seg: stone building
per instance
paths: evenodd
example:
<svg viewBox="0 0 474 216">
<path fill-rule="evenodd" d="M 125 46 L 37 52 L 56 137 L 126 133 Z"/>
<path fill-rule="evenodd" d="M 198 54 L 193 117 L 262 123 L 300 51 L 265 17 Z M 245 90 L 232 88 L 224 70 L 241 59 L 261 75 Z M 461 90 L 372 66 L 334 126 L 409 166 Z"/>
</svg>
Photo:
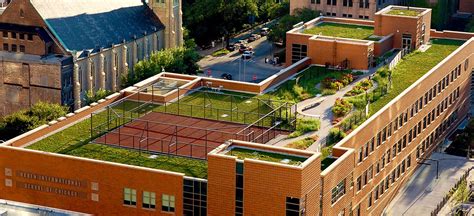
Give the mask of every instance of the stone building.
<svg viewBox="0 0 474 216">
<path fill-rule="evenodd" d="M 8 114 L 20 109 L 26 108 L 39 101 L 55 102 L 77 109 L 83 105 L 86 93 L 90 91 L 95 92 L 100 89 L 115 91 L 120 89 L 122 77 L 128 73 L 138 61 L 146 59 L 153 51 L 183 45 L 181 0 L 0 0 L 0 58 L 0 116 Z"/>
</svg>

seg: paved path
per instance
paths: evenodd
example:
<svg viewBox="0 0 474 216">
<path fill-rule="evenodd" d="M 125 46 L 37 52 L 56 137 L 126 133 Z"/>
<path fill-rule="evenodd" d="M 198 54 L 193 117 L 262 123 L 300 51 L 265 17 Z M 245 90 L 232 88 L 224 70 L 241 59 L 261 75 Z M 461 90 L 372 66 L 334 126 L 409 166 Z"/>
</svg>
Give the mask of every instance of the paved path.
<svg viewBox="0 0 474 216">
<path fill-rule="evenodd" d="M 470 161 L 463 157 L 454 156 L 441 153 L 433 153 L 430 159 L 439 160 L 439 179 L 436 179 L 436 163 L 432 161 L 426 160 L 425 162 L 433 165 L 421 165 L 411 178 L 385 210 L 385 215 L 395 215 L 399 216 L 406 215 L 422 216 L 426 215 L 429 216 L 431 212 L 460 178 L 468 168 L 474 166 L 474 161 Z"/>
</svg>

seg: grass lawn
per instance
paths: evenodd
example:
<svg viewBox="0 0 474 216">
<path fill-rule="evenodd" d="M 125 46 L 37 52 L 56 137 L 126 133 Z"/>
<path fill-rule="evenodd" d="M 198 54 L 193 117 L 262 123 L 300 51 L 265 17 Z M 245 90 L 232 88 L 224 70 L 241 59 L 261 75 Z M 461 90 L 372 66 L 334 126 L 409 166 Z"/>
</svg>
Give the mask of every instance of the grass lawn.
<svg viewBox="0 0 474 216">
<path fill-rule="evenodd" d="M 389 11 L 385 14 L 393 15 L 404 16 L 411 16 L 415 17 L 419 15 L 421 13 L 419 12 L 414 10 L 402 9 L 393 9 Z"/>
<path fill-rule="evenodd" d="M 250 159 L 254 159 L 266 161 L 271 162 L 283 163 L 282 160 L 287 159 L 289 160 L 288 164 L 293 165 L 297 165 L 305 161 L 308 158 L 294 156 L 290 155 L 274 153 L 275 152 L 267 152 L 256 150 L 246 149 L 237 147 L 231 150 L 226 154 L 229 155 L 236 156 L 237 158 L 242 160 L 247 158 Z"/>
<path fill-rule="evenodd" d="M 211 55 L 214 57 L 216 57 L 226 55 L 229 53 L 230 53 L 230 51 L 224 48 L 219 50 L 218 50 L 212 53 Z"/>
<path fill-rule="evenodd" d="M 139 166 L 176 172 L 183 173 L 187 176 L 190 176 L 200 178 L 207 178 L 207 161 L 190 159 L 179 157 L 159 155 L 155 159 L 149 158 L 150 154 L 142 153 L 141 154 L 137 151 L 95 144 L 87 144 L 71 150 L 66 153 L 68 155 L 87 158 L 119 163 Z"/>
<path fill-rule="evenodd" d="M 349 71 L 337 71 L 328 69 L 321 67 L 314 66 L 309 68 L 295 77 L 295 79 L 289 80 L 284 83 L 278 87 L 275 91 L 267 94 L 267 95 L 271 97 L 279 100 L 295 102 L 299 102 L 306 99 L 311 98 L 321 93 L 321 90 L 316 88 L 316 85 L 326 78 L 333 78 L 338 79 L 342 77 L 342 75 L 349 73 Z"/>
<path fill-rule="evenodd" d="M 436 39 L 432 41 L 432 46 L 424 53 L 416 51 L 404 57 L 404 59 L 392 70 L 392 86 L 389 92 L 376 101 L 370 104 L 370 111 L 373 115 L 375 113 L 410 86 L 417 80 L 434 67 L 465 42 L 463 41 L 440 39 Z"/>
<path fill-rule="evenodd" d="M 373 27 L 357 25 L 346 24 L 334 23 L 324 22 L 309 29 L 304 30 L 303 33 L 308 34 L 321 34 L 324 36 L 328 36 L 344 38 L 357 39 L 362 39 L 360 40 L 368 39 L 375 32 Z"/>
<path fill-rule="evenodd" d="M 303 139 L 289 144 L 285 147 L 297 149 L 304 150 L 311 146 L 316 140 L 310 137 Z"/>
</svg>

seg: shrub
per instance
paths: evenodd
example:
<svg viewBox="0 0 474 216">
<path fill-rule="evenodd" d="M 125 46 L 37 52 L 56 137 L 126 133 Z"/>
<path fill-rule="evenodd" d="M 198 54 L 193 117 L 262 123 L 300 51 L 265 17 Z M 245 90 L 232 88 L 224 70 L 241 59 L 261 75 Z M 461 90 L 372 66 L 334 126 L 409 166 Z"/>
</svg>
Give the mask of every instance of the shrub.
<svg viewBox="0 0 474 216">
<path fill-rule="evenodd" d="M 363 88 L 365 90 L 367 90 L 373 87 L 373 84 L 371 80 L 367 79 L 363 80 L 356 85 L 359 86 Z"/>
<path fill-rule="evenodd" d="M 335 103 L 332 109 L 333 112 L 336 117 L 342 117 L 346 115 L 350 112 L 352 108 L 352 104 L 345 100 L 340 98 L 339 98 L 337 99 L 336 99 Z"/>
<path fill-rule="evenodd" d="M 341 79 L 340 82 L 344 85 L 342 86 L 346 86 L 353 81 L 353 75 L 351 74 L 344 74 Z"/>
<path fill-rule="evenodd" d="M 365 89 L 363 87 L 359 86 L 354 86 L 353 89 L 349 90 L 351 91 L 345 92 L 347 93 L 343 96 L 350 97 L 348 96 L 353 96 L 361 94 L 365 92 Z"/>
<path fill-rule="evenodd" d="M 332 143 L 336 143 L 343 139 L 346 135 L 343 131 L 338 128 L 332 128 L 329 133 L 328 138 L 329 143 L 334 144 Z"/>
<path fill-rule="evenodd" d="M 335 89 L 323 89 L 321 93 L 323 96 L 332 95 L 333 95 L 337 92 L 336 91 Z"/>
<path fill-rule="evenodd" d="M 296 131 L 295 131 L 288 136 L 288 138 L 292 138 L 300 136 L 308 132 L 320 130 L 320 125 L 321 123 L 319 119 L 298 119 L 297 122 L 296 127 Z"/>
<path fill-rule="evenodd" d="M 95 94 L 91 91 L 88 91 L 85 98 L 86 98 L 86 104 L 90 104 L 99 101 L 100 99 L 104 99 L 106 97 L 111 94 L 111 92 L 103 89 L 99 89 Z"/>
<path fill-rule="evenodd" d="M 58 118 L 67 114 L 68 108 L 62 106 L 58 104 L 52 104 L 43 102 L 39 102 L 34 105 L 28 110 L 22 110 L 12 114 L 3 118 L 0 124 L 0 139 L 9 139 L 19 135 L 35 128 L 41 125 Z"/>
<path fill-rule="evenodd" d="M 306 138 L 289 144 L 286 147 L 297 149 L 304 150 L 311 146 L 317 139 L 309 137 Z"/>
</svg>

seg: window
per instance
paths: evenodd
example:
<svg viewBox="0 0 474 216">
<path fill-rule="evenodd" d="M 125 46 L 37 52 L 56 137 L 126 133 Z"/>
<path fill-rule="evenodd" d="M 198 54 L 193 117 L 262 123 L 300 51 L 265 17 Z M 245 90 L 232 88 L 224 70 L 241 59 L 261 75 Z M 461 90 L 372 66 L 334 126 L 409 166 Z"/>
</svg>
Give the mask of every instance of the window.
<svg viewBox="0 0 474 216">
<path fill-rule="evenodd" d="M 5 51 L 9 51 L 9 45 L 6 43 L 4 43 L 3 46 L 3 50 Z"/>
<path fill-rule="evenodd" d="M 332 189 L 331 203 L 333 204 L 339 200 L 345 193 L 345 179 L 344 179 L 340 182 L 339 182 L 337 186 Z"/>
<path fill-rule="evenodd" d="M 164 194 L 162 196 L 162 211 L 170 212 L 174 212 L 175 210 L 175 196 Z"/>
<path fill-rule="evenodd" d="M 352 7 L 353 5 L 353 0 L 343 0 L 343 6 L 348 7 Z"/>
<path fill-rule="evenodd" d="M 28 34 L 28 40 L 31 41 L 33 40 L 33 35 L 32 34 Z"/>
<path fill-rule="evenodd" d="M 7 31 L 3 31 L 2 35 L 3 33 L 3 38 L 8 38 L 8 32 Z"/>
<path fill-rule="evenodd" d="M 124 189 L 124 204 L 127 205 L 136 205 L 136 191 L 135 189 L 125 188 Z"/>
<path fill-rule="evenodd" d="M 24 40 L 25 38 L 25 34 L 24 33 L 20 33 L 19 35 L 19 39 Z"/>
<path fill-rule="evenodd" d="M 362 180 L 361 176 L 360 175 L 357 179 L 357 183 L 356 188 L 357 186 L 357 191 L 360 191 L 362 187 L 361 179 Z"/>
<path fill-rule="evenodd" d="M 143 208 L 146 208 L 155 209 L 156 203 L 156 194 L 153 192 L 144 191 L 143 194 Z"/>
<path fill-rule="evenodd" d="M 368 200 L 368 205 L 367 205 L 369 209 L 372 205 L 372 193 L 369 193 Z"/>
<path fill-rule="evenodd" d="M 337 0 L 327 0 L 327 5 L 337 5 Z"/>
<path fill-rule="evenodd" d="M 19 48 L 20 48 L 20 52 L 24 53 L 25 51 L 25 46 L 24 45 L 20 45 Z"/>
<path fill-rule="evenodd" d="M 307 47 L 306 45 L 296 44 L 292 44 L 292 63 L 295 63 L 304 58 L 307 56 Z"/>
<path fill-rule="evenodd" d="M 286 197 L 286 216 L 299 216 L 300 214 L 300 200 L 301 199 L 297 198 Z"/>
<path fill-rule="evenodd" d="M 11 32 L 11 36 L 14 40 L 15 39 L 17 38 L 16 33 L 17 32 Z"/>
<path fill-rule="evenodd" d="M 359 156 L 358 161 L 359 163 L 362 162 L 363 158 L 363 149 L 361 146 L 359 149 Z"/>
<path fill-rule="evenodd" d="M 16 44 L 12 44 L 11 49 L 12 52 L 17 52 L 17 45 Z"/>
</svg>

